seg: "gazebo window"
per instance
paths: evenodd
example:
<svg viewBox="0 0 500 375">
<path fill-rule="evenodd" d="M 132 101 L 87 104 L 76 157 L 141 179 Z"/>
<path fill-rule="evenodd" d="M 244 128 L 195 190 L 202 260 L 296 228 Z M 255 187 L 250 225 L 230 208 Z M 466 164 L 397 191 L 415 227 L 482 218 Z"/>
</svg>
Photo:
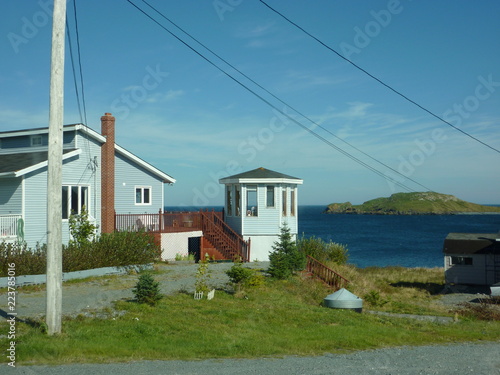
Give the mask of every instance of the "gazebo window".
<svg viewBox="0 0 500 375">
<path fill-rule="evenodd" d="M 257 186 L 253 185 L 251 185 L 247 187 L 247 216 L 258 216 L 258 209 L 257 190 Z"/>
<path fill-rule="evenodd" d="M 235 204 L 236 216 L 240 216 L 241 214 L 240 210 L 241 204 L 240 186 L 236 184 L 235 189 Z"/>
<path fill-rule="evenodd" d="M 296 201 L 295 194 L 296 190 L 294 189 L 292 189 L 291 192 L 291 216 L 295 216 L 296 214 Z"/>
<path fill-rule="evenodd" d="M 287 216 L 287 191 L 285 187 L 282 192 L 282 212 L 283 216 Z"/>
<path fill-rule="evenodd" d="M 226 212 L 228 216 L 232 216 L 233 214 L 232 203 L 232 186 L 230 185 L 229 184 L 226 188 L 226 204 L 227 212 Z"/>
<path fill-rule="evenodd" d="M 269 207 L 274 207 L 275 205 L 275 199 L 274 186 L 267 186 L 266 193 L 266 206 Z"/>
</svg>

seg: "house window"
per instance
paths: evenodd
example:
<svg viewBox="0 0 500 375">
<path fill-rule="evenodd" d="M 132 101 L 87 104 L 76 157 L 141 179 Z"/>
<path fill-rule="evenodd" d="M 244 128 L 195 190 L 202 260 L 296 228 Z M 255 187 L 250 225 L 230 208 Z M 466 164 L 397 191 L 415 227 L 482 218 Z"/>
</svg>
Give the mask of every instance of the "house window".
<svg viewBox="0 0 500 375">
<path fill-rule="evenodd" d="M 230 185 L 229 184 L 226 188 L 226 206 L 227 210 L 226 214 L 229 216 L 232 216 L 233 212 L 232 205 L 232 186 Z"/>
<path fill-rule="evenodd" d="M 35 135 L 30 137 L 31 142 L 31 146 L 33 147 L 42 146 L 42 136 L 40 135 Z"/>
<path fill-rule="evenodd" d="M 138 186 L 140 187 L 135 187 L 135 205 L 151 205 L 151 204 L 152 192 L 151 194 L 152 189 L 150 186 L 144 187 L 146 186 Z"/>
<path fill-rule="evenodd" d="M 295 193 L 295 189 L 292 189 L 291 192 L 291 216 L 295 216 L 296 212 L 296 204 Z"/>
<path fill-rule="evenodd" d="M 285 187 L 282 192 L 282 212 L 283 216 L 287 216 L 287 191 Z"/>
<path fill-rule="evenodd" d="M 77 214 L 81 214 L 83 207 L 85 207 L 88 213 L 89 209 L 88 203 L 89 201 L 89 187 L 80 185 L 62 185 L 62 219 L 68 219 L 72 215 Z"/>
<path fill-rule="evenodd" d="M 257 190 L 257 186 L 253 185 L 247 187 L 247 216 L 257 216 L 258 214 L 258 209 Z"/>
<path fill-rule="evenodd" d="M 267 186 L 266 193 L 266 206 L 269 207 L 274 207 L 275 205 L 275 199 L 274 186 Z"/>
<path fill-rule="evenodd" d="M 473 265 L 473 258 L 471 257 L 452 256 L 451 256 L 451 264 L 454 265 Z"/>
<path fill-rule="evenodd" d="M 241 214 L 240 210 L 241 204 L 241 200 L 240 187 L 241 186 L 237 185 L 235 187 L 235 202 L 236 216 L 240 216 Z"/>
</svg>

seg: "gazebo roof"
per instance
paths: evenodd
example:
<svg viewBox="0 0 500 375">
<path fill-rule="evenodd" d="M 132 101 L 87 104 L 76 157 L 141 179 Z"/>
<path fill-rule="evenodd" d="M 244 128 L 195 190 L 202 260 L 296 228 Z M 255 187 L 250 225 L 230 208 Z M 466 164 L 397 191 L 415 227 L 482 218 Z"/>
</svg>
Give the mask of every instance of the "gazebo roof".
<svg viewBox="0 0 500 375">
<path fill-rule="evenodd" d="M 238 183 L 281 183 L 302 184 L 303 180 L 299 178 L 288 175 L 261 167 L 256 169 L 238 174 L 220 179 L 219 183 L 223 184 Z"/>
</svg>

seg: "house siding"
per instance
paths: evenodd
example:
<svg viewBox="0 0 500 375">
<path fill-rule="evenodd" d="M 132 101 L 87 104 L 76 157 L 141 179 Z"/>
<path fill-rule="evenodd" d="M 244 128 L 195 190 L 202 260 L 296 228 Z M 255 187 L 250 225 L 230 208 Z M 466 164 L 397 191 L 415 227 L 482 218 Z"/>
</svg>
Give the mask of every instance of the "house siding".
<svg viewBox="0 0 500 375">
<path fill-rule="evenodd" d="M 280 232 L 281 227 L 285 222 L 290 229 L 291 233 L 297 234 L 298 228 L 297 211 L 294 216 L 290 216 L 291 208 L 291 196 L 289 187 L 281 185 L 263 184 L 258 184 L 258 216 L 242 216 L 242 234 L 247 235 L 275 235 Z M 275 186 L 275 207 L 266 207 L 266 190 L 267 186 Z M 283 190 L 287 191 L 286 198 L 287 213 L 284 217 L 282 211 L 283 203 Z M 242 203 L 246 213 L 246 186 L 243 186 Z"/>
<path fill-rule="evenodd" d="M 15 178 L 2 178 L 0 181 L 0 215 L 22 214 L 22 177 Z"/>
<path fill-rule="evenodd" d="M 117 152 L 115 159 L 115 210 L 117 214 L 125 214 L 156 213 L 164 207 L 163 194 L 163 182 L 148 171 L 125 158 Z M 135 188 L 139 186 L 142 187 L 152 187 L 151 205 L 135 205 Z"/>
<path fill-rule="evenodd" d="M 25 177 L 25 225 L 24 231 L 25 235 L 25 240 L 29 247 L 34 248 L 37 243 L 43 244 L 47 242 L 46 236 L 47 226 L 46 228 L 47 208 L 47 166 L 34 172 L 29 173 Z"/>
<path fill-rule="evenodd" d="M 73 132 L 69 132 L 69 135 L 64 134 L 65 143 L 65 148 L 73 148 L 80 144 L 82 153 L 72 157 L 63 161 L 62 176 L 62 185 L 84 185 L 90 188 L 88 213 L 91 220 L 95 219 L 98 224 L 100 221 L 100 172 L 99 168 L 100 160 L 100 147 L 99 143 L 92 139 L 88 139 L 84 135 Z M 47 200 L 47 166 L 36 171 L 29 173 L 25 176 L 25 187 L 24 198 L 26 210 L 25 211 L 25 240 L 29 247 L 33 248 L 38 243 L 42 244 L 47 242 L 46 234 Z M 68 220 L 62 220 L 62 242 L 67 244 L 70 238 Z M 97 164 L 93 163 L 94 159 Z"/>
<path fill-rule="evenodd" d="M 492 280 L 488 280 L 487 273 L 485 272 L 488 258 L 487 255 L 481 254 L 447 254 L 445 257 L 445 277 L 446 283 L 479 285 L 489 285 Z M 463 257 L 472 258 L 472 265 L 452 265 L 451 257 Z"/>
</svg>

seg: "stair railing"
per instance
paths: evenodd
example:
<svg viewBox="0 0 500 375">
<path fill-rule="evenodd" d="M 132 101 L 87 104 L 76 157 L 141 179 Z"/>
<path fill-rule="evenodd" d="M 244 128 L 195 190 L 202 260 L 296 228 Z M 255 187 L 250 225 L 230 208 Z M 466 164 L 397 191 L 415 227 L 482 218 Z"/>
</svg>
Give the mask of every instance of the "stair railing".
<svg viewBox="0 0 500 375">
<path fill-rule="evenodd" d="M 307 271 L 325 282 L 336 290 L 340 289 L 346 286 L 350 282 L 348 280 L 333 270 L 309 255 L 307 255 Z"/>
</svg>

